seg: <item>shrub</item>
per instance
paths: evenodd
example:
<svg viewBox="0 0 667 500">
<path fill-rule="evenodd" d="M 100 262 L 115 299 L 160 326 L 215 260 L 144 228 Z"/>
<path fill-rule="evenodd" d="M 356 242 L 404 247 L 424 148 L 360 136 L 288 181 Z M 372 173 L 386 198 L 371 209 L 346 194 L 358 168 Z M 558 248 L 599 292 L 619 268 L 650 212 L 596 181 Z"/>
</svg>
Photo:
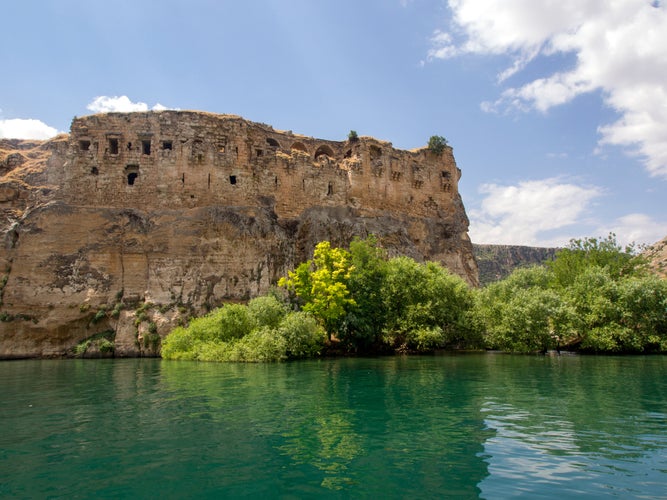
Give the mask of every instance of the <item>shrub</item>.
<svg viewBox="0 0 667 500">
<path fill-rule="evenodd" d="M 429 138 L 428 145 L 428 149 L 432 152 L 436 154 L 441 154 L 445 149 L 448 144 L 447 140 L 443 137 L 434 135 Z"/>
<path fill-rule="evenodd" d="M 272 362 L 285 360 L 287 358 L 286 341 L 282 336 L 276 334 L 276 331 L 268 327 L 261 327 L 240 339 L 234 343 L 229 361 L 254 362 Z"/>
<path fill-rule="evenodd" d="M 291 312 L 282 321 L 278 329 L 278 334 L 284 339 L 286 351 L 289 356 L 295 358 L 314 356 L 319 354 L 326 340 L 326 333 L 312 315 L 302 312 Z"/>
<path fill-rule="evenodd" d="M 287 313 L 286 307 L 282 304 L 273 296 L 262 296 L 251 300 L 248 304 L 248 309 L 258 326 L 267 326 L 271 328 L 276 328 Z"/>
</svg>

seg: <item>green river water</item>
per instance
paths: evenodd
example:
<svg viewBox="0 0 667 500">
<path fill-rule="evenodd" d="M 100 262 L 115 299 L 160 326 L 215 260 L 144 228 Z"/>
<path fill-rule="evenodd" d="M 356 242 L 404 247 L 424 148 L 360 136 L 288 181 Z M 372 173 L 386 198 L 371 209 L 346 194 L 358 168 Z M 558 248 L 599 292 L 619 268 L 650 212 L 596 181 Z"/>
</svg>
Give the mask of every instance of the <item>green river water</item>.
<svg viewBox="0 0 667 500">
<path fill-rule="evenodd" d="M 549 498 L 667 498 L 667 357 L 517 356 L 494 354 L 450 354 L 433 356 L 333 359 L 274 364 L 217 364 L 165 361 L 157 359 L 8 361 L 0 363 L 0 498 Z"/>
</svg>

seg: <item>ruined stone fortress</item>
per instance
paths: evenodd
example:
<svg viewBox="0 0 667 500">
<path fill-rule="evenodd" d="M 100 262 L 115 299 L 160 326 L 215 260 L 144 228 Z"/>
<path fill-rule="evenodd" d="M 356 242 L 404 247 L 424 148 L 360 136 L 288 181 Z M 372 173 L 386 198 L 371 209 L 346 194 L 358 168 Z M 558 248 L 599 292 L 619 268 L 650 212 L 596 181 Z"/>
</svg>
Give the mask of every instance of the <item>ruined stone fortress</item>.
<svg viewBox="0 0 667 500">
<path fill-rule="evenodd" d="M 163 337 L 179 320 L 179 310 L 203 311 L 227 301 L 243 301 L 265 292 L 292 268 L 311 257 L 314 246 L 323 239 L 344 247 L 354 238 L 374 234 L 389 254 L 438 261 L 473 285 L 477 284 L 477 269 L 468 235 L 468 220 L 457 189 L 460 174 L 449 146 L 439 155 L 425 148 L 409 151 L 394 149 L 390 143 L 367 137 L 332 142 L 286 132 L 236 116 L 185 111 L 158 111 L 141 113 L 109 113 L 73 119 L 70 134 L 43 143 L 0 140 L 0 206 L 5 216 L 0 264 L 4 264 L 0 330 L 0 357 L 63 355 L 80 341 L 102 332 L 114 332 L 115 355 L 143 355 L 148 347 L 141 341 L 149 326 Z M 107 313 L 115 304 L 118 314 Z"/>
<path fill-rule="evenodd" d="M 271 126 L 249 122 L 236 116 L 191 112 L 161 111 L 163 112 L 97 115 L 74 120 L 71 131 L 69 158 L 63 194 L 68 203 L 128 207 L 192 208 L 199 206 L 270 206 L 279 218 L 297 217 L 310 207 L 351 207 L 363 213 L 376 210 L 395 211 L 422 217 L 442 217 L 461 209 L 456 189 L 460 173 L 449 148 L 440 156 L 423 149 L 414 152 L 395 150 L 390 143 L 368 138 L 338 142 L 321 140 L 274 130 Z"/>
</svg>

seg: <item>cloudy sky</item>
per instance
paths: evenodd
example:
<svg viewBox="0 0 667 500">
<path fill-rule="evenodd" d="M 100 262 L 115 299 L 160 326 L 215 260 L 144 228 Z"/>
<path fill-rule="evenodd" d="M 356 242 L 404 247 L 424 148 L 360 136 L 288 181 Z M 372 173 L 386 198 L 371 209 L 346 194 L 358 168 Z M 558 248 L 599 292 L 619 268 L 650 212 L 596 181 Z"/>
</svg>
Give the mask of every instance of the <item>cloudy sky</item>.
<svg viewBox="0 0 667 500">
<path fill-rule="evenodd" d="M 0 55 L 3 67 L 0 83 L 0 137 L 46 138 L 69 129 L 71 117 L 100 112 L 173 108 L 237 114 L 246 118 L 323 139 L 344 140 L 350 130 L 393 142 L 395 147 L 409 149 L 425 145 L 431 134 L 448 138 L 463 176 L 459 187 L 471 222 L 470 233 L 473 242 L 553 246 L 566 244 L 571 238 L 617 234 L 619 242 L 653 243 L 667 234 L 667 2 L 653 0 L 130 0 L 22 0 L 3 4 Z"/>
</svg>

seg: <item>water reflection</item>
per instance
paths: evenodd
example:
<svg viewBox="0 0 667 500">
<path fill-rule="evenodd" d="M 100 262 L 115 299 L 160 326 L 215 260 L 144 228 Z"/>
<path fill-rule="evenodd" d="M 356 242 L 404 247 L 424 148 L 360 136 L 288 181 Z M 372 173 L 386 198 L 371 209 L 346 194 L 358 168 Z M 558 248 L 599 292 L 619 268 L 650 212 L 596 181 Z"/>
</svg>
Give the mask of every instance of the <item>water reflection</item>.
<svg viewBox="0 0 667 500">
<path fill-rule="evenodd" d="M 620 474 L 637 478 L 613 489 L 618 494 L 651 496 L 651 492 L 659 491 L 667 465 L 667 406 L 665 399 L 665 358 L 596 358 L 592 357 L 530 358 L 520 365 L 510 357 L 498 356 L 493 360 L 496 388 L 503 392 L 488 395 L 483 407 L 486 425 L 497 433 L 484 443 L 490 474 L 480 485 L 483 495 L 490 497 L 506 496 L 549 497 L 568 495 L 595 497 L 608 495 L 615 476 Z"/>
<path fill-rule="evenodd" d="M 152 360 L 100 360 L 0 362 L 0 425 L 8 431 L 0 433 L 0 497 L 227 497 L 346 498 L 355 497 L 414 498 L 596 497 L 614 494 L 625 497 L 660 497 L 667 479 L 667 358 L 540 357 L 492 355 L 440 356 L 321 360 L 267 365 L 214 364 Z"/>
</svg>

